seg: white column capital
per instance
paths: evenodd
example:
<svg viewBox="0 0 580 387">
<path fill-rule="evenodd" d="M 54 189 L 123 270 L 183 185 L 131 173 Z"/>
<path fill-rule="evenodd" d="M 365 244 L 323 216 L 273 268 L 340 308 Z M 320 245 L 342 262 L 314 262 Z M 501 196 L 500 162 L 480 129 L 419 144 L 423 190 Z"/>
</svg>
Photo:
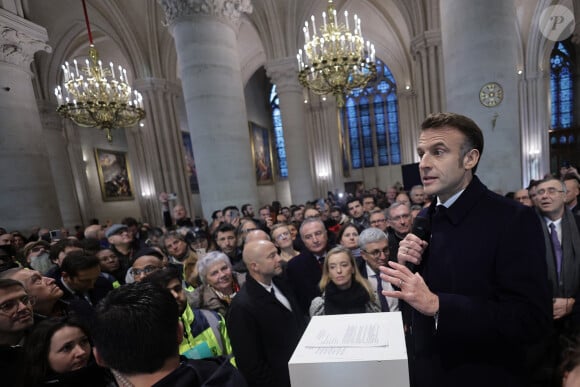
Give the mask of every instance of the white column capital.
<svg viewBox="0 0 580 387">
<path fill-rule="evenodd" d="M 194 16 L 212 16 L 223 21 L 237 29 L 241 22 L 242 13 L 251 13 L 253 8 L 250 0 L 158 0 L 158 2 L 163 9 L 166 15 L 166 21 L 169 26 L 179 21 L 190 19 Z"/>
<path fill-rule="evenodd" d="M 48 38 L 47 32 L 45 28 L 35 24 L 19 16 L 0 8 L 0 61 L 24 67 L 28 70 L 28 66 L 32 62 L 35 52 L 43 50 L 49 53 L 52 51 L 51 47 L 47 44 Z"/>
<path fill-rule="evenodd" d="M 297 62 L 295 57 L 287 57 L 280 59 L 269 61 L 265 66 L 267 75 L 277 87 L 278 92 L 293 92 L 302 93 L 302 89 L 303 89 L 298 80 L 297 67 Z"/>
</svg>

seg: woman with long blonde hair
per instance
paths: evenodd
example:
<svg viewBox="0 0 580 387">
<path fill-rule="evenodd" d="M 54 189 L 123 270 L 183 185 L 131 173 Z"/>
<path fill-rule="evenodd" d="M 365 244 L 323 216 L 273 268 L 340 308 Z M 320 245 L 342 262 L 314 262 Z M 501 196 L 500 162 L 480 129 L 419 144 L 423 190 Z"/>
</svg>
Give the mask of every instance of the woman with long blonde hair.
<svg viewBox="0 0 580 387">
<path fill-rule="evenodd" d="M 338 246 L 329 251 L 324 261 L 322 277 L 319 286 L 322 292 L 322 296 L 314 299 L 310 305 L 310 316 L 321 315 L 381 312 L 381 310 L 376 302 L 374 294 L 367 280 L 362 277 L 359 272 L 353 255 L 350 249 L 340 246 Z"/>
</svg>

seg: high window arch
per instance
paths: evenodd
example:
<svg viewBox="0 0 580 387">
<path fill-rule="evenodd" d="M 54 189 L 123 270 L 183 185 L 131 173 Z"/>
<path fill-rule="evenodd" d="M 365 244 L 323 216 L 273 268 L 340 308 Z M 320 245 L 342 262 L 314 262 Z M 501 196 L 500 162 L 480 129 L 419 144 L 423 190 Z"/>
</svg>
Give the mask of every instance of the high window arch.
<svg viewBox="0 0 580 387">
<path fill-rule="evenodd" d="M 347 97 L 343 113 L 350 157 L 350 164 L 353 169 L 367 168 L 377 166 L 395 165 L 401 163 L 400 140 L 397 88 L 395 80 L 390 70 L 381 60 L 376 59 L 377 77 L 364 88 L 355 90 Z"/>
<path fill-rule="evenodd" d="M 551 129 L 566 129 L 572 127 L 573 123 L 573 116 L 574 96 L 573 87 L 574 51 L 570 39 L 556 43 L 550 55 L 550 81 L 551 103 Z"/>
<path fill-rule="evenodd" d="M 276 85 L 272 85 L 270 92 L 270 102 L 274 131 L 274 137 L 277 157 L 278 173 L 279 178 L 284 179 L 288 178 L 288 172 L 283 128 L 282 124 L 281 111 L 279 104 L 279 99 L 276 88 Z"/>
</svg>

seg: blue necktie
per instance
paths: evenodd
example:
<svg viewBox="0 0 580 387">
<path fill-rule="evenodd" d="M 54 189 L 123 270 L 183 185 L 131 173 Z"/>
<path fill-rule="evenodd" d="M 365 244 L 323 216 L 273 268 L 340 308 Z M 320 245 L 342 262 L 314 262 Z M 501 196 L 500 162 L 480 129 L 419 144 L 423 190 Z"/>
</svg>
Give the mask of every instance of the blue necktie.
<svg viewBox="0 0 580 387">
<path fill-rule="evenodd" d="M 563 253 L 562 247 L 558 238 L 556 227 L 554 223 L 550 223 L 549 226 L 553 249 L 556 261 L 556 267 L 558 278 L 560 278 L 561 267 L 562 263 Z"/>
<path fill-rule="evenodd" d="M 384 312 L 388 312 L 390 311 L 386 298 L 382 293 L 383 288 L 382 285 L 382 280 L 379 275 L 376 276 L 377 282 L 377 295 L 380 301 L 381 307 L 381 311 Z"/>
</svg>

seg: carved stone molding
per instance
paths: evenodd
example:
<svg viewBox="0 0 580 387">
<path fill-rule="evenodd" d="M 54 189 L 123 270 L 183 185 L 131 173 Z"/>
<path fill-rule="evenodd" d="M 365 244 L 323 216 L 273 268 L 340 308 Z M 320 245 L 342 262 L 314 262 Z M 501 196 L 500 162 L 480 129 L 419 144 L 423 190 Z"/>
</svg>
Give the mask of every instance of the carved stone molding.
<svg viewBox="0 0 580 387">
<path fill-rule="evenodd" d="M 195 15 L 212 16 L 228 23 L 237 29 L 241 22 L 242 13 L 251 13 L 253 10 L 250 0 L 158 0 L 158 2 L 166 14 L 166 21 L 169 26 L 180 19 L 185 19 Z"/>
<path fill-rule="evenodd" d="M 302 87 L 299 83 L 298 78 L 298 71 L 296 58 L 290 57 L 280 59 L 268 62 L 265 66 L 267 75 L 277 87 L 278 92 L 295 92 L 302 93 Z"/>
<path fill-rule="evenodd" d="M 4 10 L 0 9 L 0 61 L 24 67 L 28 70 L 35 53 L 42 50 L 49 53 L 53 50 L 46 42 L 48 39 L 46 29 L 20 17 Z"/>
</svg>

